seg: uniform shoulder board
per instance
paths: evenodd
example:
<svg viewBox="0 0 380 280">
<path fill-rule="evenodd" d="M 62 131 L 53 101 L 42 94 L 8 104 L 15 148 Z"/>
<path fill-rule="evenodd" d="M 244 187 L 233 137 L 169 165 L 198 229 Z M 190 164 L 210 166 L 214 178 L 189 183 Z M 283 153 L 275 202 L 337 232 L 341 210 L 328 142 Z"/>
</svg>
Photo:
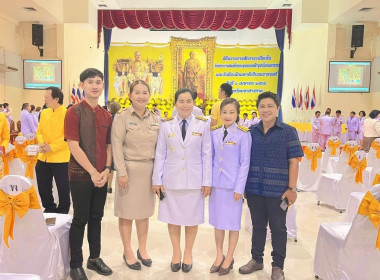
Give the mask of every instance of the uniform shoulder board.
<svg viewBox="0 0 380 280">
<path fill-rule="evenodd" d="M 242 131 L 247 132 L 251 131 L 250 130 L 249 128 L 239 125 L 238 124 L 237 128 Z"/>
<path fill-rule="evenodd" d="M 224 125 L 221 124 L 219 125 L 212 126 L 210 130 L 212 131 L 222 127 Z"/>
<path fill-rule="evenodd" d="M 167 117 L 169 118 L 165 118 L 160 121 L 164 122 L 169 121 L 174 119 L 174 117 Z"/>
<path fill-rule="evenodd" d="M 197 116 L 195 118 L 206 122 L 209 120 L 201 116 Z"/>
<path fill-rule="evenodd" d="M 126 110 L 126 108 L 120 108 L 118 112 L 116 113 L 119 114 Z"/>
</svg>

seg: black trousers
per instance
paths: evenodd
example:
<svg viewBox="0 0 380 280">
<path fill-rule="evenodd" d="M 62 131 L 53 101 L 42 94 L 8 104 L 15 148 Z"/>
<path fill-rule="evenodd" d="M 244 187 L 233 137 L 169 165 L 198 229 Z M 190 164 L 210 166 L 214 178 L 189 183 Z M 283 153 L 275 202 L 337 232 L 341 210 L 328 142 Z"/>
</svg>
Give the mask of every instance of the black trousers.
<svg viewBox="0 0 380 280">
<path fill-rule="evenodd" d="M 71 256 L 70 267 L 73 269 L 82 267 L 83 261 L 82 244 L 83 246 L 84 231 L 87 223 L 87 237 L 89 244 L 90 256 L 91 260 L 100 257 L 101 243 L 101 221 L 104 213 L 104 209 L 107 193 L 107 184 L 101 188 L 96 188 L 91 180 L 86 182 L 70 182 L 70 186 L 73 204 L 74 214 L 70 230 L 70 244 Z"/>
<path fill-rule="evenodd" d="M 35 168 L 36 172 L 37 181 L 39 194 L 41 198 L 43 207 L 45 208 L 45 213 L 61 213 L 66 214 L 69 212 L 70 204 L 70 193 L 68 175 L 68 163 L 49 163 L 38 160 Z M 58 206 L 54 203 L 54 199 L 52 191 L 53 187 L 53 176 L 56 183 L 59 198 L 59 202 Z"/>
<path fill-rule="evenodd" d="M 251 253 L 254 260 L 259 263 L 263 263 L 264 250 L 266 241 L 267 229 L 268 221 L 271 232 L 272 244 L 273 251 L 272 252 L 272 266 L 276 266 L 283 269 L 286 252 L 287 236 L 286 217 L 287 211 L 282 210 L 280 206 L 281 202 L 281 198 L 274 198 L 251 195 L 247 195 L 247 200 L 251 215 L 253 229 L 252 236 L 252 244 Z"/>
</svg>

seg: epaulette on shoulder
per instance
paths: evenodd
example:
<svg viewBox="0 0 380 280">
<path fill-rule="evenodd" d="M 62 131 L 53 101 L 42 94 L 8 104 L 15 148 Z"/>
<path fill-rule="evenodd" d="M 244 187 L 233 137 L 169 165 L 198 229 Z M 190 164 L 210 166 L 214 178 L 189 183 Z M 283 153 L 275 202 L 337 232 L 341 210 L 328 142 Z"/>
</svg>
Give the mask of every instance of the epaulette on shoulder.
<svg viewBox="0 0 380 280">
<path fill-rule="evenodd" d="M 162 123 L 163 122 L 169 121 L 174 119 L 174 117 L 170 117 L 162 119 Z"/>
<path fill-rule="evenodd" d="M 116 113 L 119 114 L 126 110 L 126 108 L 120 108 L 118 112 Z"/>
<path fill-rule="evenodd" d="M 201 116 L 197 116 L 195 118 L 206 122 L 209 120 Z"/>
<path fill-rule="evenodd" d="M 242 131 L 247 132 L 251 131 L 250 130 L 249 128 L 239 125 L 238 124 L 237 128 Z"/>
<path fill-rule="evenodd" d="M 212 131 L 222 127 L 224 125 L 221 124 L 219 125 L 212 126 L 210 130 Z"/>
</svg>

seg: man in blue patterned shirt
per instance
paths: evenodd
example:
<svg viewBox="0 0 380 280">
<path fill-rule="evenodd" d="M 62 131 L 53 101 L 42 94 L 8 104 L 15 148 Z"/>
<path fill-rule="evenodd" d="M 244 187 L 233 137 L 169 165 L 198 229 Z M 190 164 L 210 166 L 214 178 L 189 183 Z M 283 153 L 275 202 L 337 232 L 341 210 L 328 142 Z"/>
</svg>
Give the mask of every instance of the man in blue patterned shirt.
<svg viewBox="0 0 380 280">
<path fill-rule="evenodd" d="M 250 127 L 251 131 L 252 141 L 250 169 L 245 190 L 246 196 L 251 214 L 253 228 L 251 253 L 253 258 L 245 265 L 240 268 L 239 272 L 243 274 L 251 273 L 254 271 L 263 269 L 263 259 L 268 221 L 271 230 L 272 238 L 272 274 L 271 279 L 276 280 L 285 279 L 283 269 L 286 252 L 287 235 L 286 220 L 287 207 L 281 208 L 282 200 L 287 201 L 288 205 L 292 204 L 296 201 L 297 195 L 297 190 L 296 186 L 298 174 L 299 163 L 299 159 L 303 154 L 296 130 L 292 127 L 280 121 L 277 117 L 280 107 L 280 102 L 276 94 L 269 92 L 265 92 L 260 94 L 257 100 L 257 107 L 262 121 Z"/>
</svg>

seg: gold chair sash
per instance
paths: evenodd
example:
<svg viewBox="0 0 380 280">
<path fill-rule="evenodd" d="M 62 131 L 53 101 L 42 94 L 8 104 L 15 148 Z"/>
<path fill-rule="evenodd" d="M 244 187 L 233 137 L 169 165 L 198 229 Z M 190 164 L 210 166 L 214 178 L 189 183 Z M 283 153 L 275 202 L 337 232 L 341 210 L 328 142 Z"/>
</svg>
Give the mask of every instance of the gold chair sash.
<svg viewBox="0 0 380 280">
<path fill-rule="evenodd" d="M 331 150 L 330 156 L 335 156 L 336 154 L 337 148 L 338 150 L 341 144 L 341 141 L 339 140 L 335 142 L 330 139 L 329 141 L 328 139 L 328 146 Z"/>
<path fill-rule="evenodd" d="M 348 156 L 351 157 L 353 153 L 354 154 L 359 149 L 357 145 L 353 147 L 351 147 L 347 144 L 344 145 L 342 150 L 350 155 Z"/>
<path fill-rule="evenodd" d="M 25 149 L 27 145 L 26 141 L 22 144 L 14 143 L 15 148 L 14 151 L 14 158 L 20 158 L 20 160 L 24 161 L 26 154 L 26 153 Z"/>
<path fill-rule="evenodd" d="M 377 143 L 377 141 L 373 141 L 371 145 L 371 146 L 376 152 L 376 158 L 379 159 L 380 159 L 380 144 Z"/>
<path fill-rule="evenodd" d="M 5 245 L 9 248 L 8 238 L 10 237 L 14 241 L 13 233 L 15 218 L 15 213 L 17 213 L 18 217 L 21 218 L 28 212 L 28 209 L 39 209 L 41 208 L 38 200 L 35 188 L 32 185 L 28 190 L 21 193 L 15 196 L 6 194 L 3 190 L 0 189 L 0 216 L 5 215 L 4 228 L 3 238 Z"/>
<path fill-rule="evenodd" d="M 311 160 L 311 171 L 314 173 L 317 167 L 317 159 L 320 159 L 322 156 L 322 152 L 320 146 L 316 151 L 312 151 L 307 147 L 305 147 L 304 152 L 305 155 L 308 160 Z"/>
<path fill-rule="evenodd" d="M 372 187 L 373 186 L 377 184 L 380 184 L 380 174 L 376 174 L 374 179 L 372 183 Z"/>
<path fill-rule="evenodd" d="M 355 177 L 355 181 L 357 185 L 359 182 L 363 183 L 362 176 L 363 178 L 363 172 L 366 168 L 367 166 L 367 162 L 365 157 L 362 161 L 359 161 L 355 153 L 349 158 L 348 165 L 350 166 L 354 169 L 357 169 Z"/>
<path fill-rule="evenodd" d="M 357 213 L 361 215 L 368 216 L 368 218 L 378 231 L 378 233 L 376 243 L 376 248 L 380 250 L 380 204 L 378 200 L 373 196 L 371 192 L 368 191 L 365 195 L 360 204 Z"/>
<path fill-rule="evenodd" d="M 25 177 L 28 177 L 32 179 L 34 178 L 34 168 L 37 162 L 37 156 L 25 156 L 24 161 L 26 164 Z"/>
<path fill-rule="evenodd" d="M 14 158 L 14 152 L 13 150 L 3 155 L 2 158 L 4 165 L 4 175 L 9 175 L 9 162 L 11 162 Z"/>
</svg>

